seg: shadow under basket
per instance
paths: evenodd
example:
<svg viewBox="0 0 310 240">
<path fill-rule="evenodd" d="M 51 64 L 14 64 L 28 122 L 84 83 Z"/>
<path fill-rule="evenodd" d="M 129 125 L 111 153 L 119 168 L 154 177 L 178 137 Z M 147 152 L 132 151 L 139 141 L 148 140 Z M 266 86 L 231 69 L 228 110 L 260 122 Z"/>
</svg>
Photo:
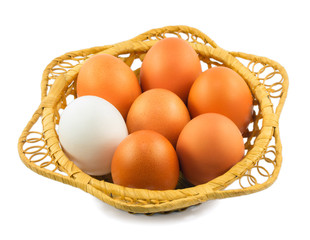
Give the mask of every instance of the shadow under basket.
<svg viewBox="0 0 310 240">
<path fill-rule="evenodd" d="M 269 187 L 277 178 L 282 162 L 282 148 L 279 133 L 279 127 L 278 120 L 287 95 L 288 85 L 288 77 L 284 68 L 276 62 L 267 58 L 239 52 L 229 52 L 220 47 L 206 35 L 198 30 L 187 26 L 169 26 L 150 30 L 130 40 L 111 45 L 90 48 L 67 53 L 53 60 L 44 71 L 41 85 L 42 95 L 41 102 L 19 138 L 18 147 L 19 154 L 25 165 L 35 172 L 44 176 L 79 188 L 105 202 L 119 209 L 133 213 L 161 213 L 182 210 L 190 206 L 196 205 L 209 200 L 225 198 L 253 193 Z M 121 58 L 135 73 L 139 79 L 140 67 L 146 53 L 157 41 L 167 37 L 178 37 L 188 41 L 197 53 L 204 69 L 219 66 L 225 66 L 231 68 L 244 78 L 252 93 L 254 101 L 253 119 L 244 135 L 244 141 L 246 153 L 243 159 L 224 174 L 202 185 L 192 186 L 181 175 L 176 189 L 163 191 L 127 188 L 112 183 L 111 176 L 93 177 L 84 173 L 71 161 L 67 158 L 60 146 L 57 131 L 60 115 L 63 110 L 76 96 L 76 79 L 83 62 L 94 54 L 105 53 Z"/>
</svg>

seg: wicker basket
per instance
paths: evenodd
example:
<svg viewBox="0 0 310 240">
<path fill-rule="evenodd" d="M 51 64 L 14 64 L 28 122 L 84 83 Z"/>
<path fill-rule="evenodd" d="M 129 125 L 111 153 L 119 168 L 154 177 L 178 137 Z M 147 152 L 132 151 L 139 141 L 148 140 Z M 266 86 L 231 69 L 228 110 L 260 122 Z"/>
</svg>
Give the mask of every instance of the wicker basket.
<svg viewBox="0 0 310 240">
<path fill-rule="evenodd" d="M 229 52 L 221 48 L 207 36 L 195 28 L 184 26 L 169 26 L 148 31 L 130 40 L 113 45 L 91 48 L 67 53 L 53 60 L 45 69 L 41 85 L 42 93 L 41 103 L 21 135 L 18 144 L 18 150 L 21 158 L 25 165 L 35 172 L 44 176 L 79 188 L 91 194 L 101 200 L 117 208 L 133 213 L 146 213 L 167 212 L 185 209 L 190 206 L 199 204 L 208 200 L 238 196 L 253 193 L 264 189 L 270 186 L 278 176 L 282 160 L 278 121 L 288 91 L 288 77 L 283 67 L 278 63 L 267 58 L 238 52 Z M 199 55 L 202 62 L 208 68 L 221 65 L 231 68 L 244 78 L 252 92 L 254 99 L 254 107 L 253 120 L 244 136 L 246 155 L 241 161 L 224 174 L 205 184 L 192 187 L 181 175 L 177 188 L 173 190 L 161 191 L 127 188 L 112 183 L 110 175 L 95 178 L 84 173 L 65 156 L 60 146 L 56 130 L 61 113 L 68 103 L 76 97 L 76 77 L 84 61 L 95 53 L 107 53 L 123 59 L 130 67 L 138 66 L 134 71 L 139 78 L 139 66 L 148 50 L 159 40 L 172 35 L 187 40 Z"/>
</svg>

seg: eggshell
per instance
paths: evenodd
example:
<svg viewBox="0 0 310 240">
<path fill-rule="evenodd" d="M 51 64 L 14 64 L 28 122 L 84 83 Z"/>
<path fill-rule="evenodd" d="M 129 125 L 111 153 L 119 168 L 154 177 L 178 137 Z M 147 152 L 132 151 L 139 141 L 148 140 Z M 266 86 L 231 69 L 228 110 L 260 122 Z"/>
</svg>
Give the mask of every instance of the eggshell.
<svg viewBox="0 0 310 240">
<path fill-rule="evenodd" d="M 170 91 L 165 89 L 153 89 L 147 91 L 143 93 L 135 100 L 130 109 L 127 118 L 126 122 L 128 129 L 129 133 L 144 129 L 153 130 L 161 134 L 167 138 L 175 148 L 180 132 L 190 120 L 190 116 L 188 111 L 184 103 L 177 95 Z"/>
<path fill-rule="evenodd" d="M 199 58 L 197 54 L 187 41 L 179 38 L 166 38 L 156 43 L 147 53 L 142 64 L 140 74 L 140 79 L 143 91 L 155 88 L 163 88 L 171 91 L 178 95 L 186 103 L 191 86 L 195 80 L 202 72 Z"/>
<path fill-rule="evenodd" d="M 204 113 L 217 113 L 222 114 L 231 119 L 238 127 L 242 133 L 246 130 L 252 118 L 253 104 L 253 98 L 250 90 L 243 78 L 237 73 L 231 69 L 226 67 L 215 67 L 207 70 L 200 75 L 194 83 L 191 88 L 188 99 L 188 108 L 192 118 Z"/>
<path fill-rule="evenodd" d="M 208 114 L 203 114 L 191 120 L 183 129 L 179 137 L 176 150 L 178 155 L 182 171 L 186 179 L 190 182 L 195 185 L 206 183 L 215 178 L 223 174 L 241 160 L 244 154 L 244 145 L 242 136 L 237 126 L 228 118 L 222 115 L 214 113 L 206 113 Z"/>
<path fill-rule="evenodd" d="M 141 88 L 134 72 L 121 60 L 109 54 L 99 54 L 91 57 L 83 64 L 79 72 L 77 80 L 77 93 L 78 97 L 88 95 L 92 95 L 100 97 L 110 102 L 121 112 L 122 116 L 126 119 L 128 111 L 135 98 L 141 94 Z"/>
<path fill-rule="evenodd" d="M 177 155 L 173 147 L 167 139 L 155 131 L 147 130 L 142 130 L 133 133 L 123 140 L 117 148 L 113 157 L 111 171 L 112 178 L 114 183 L 122 186 L 136 188 L 155 190 L 163 190 L 174 189 L 177 185 L 179 174 L 179 165 Z"/>
<path fill-rule="evenodd" d="M 76 99 L 65 108 L 60 118 L 58 130 L 59 140 L 64 151 L 68 158 L 72 161 L 84 172 L 90 175 L 104 175 L 110 173 L 111 169 L 111 163 L 114 152 L 118 145 L 128 134 L 126 125 L 122 116 L 115 107 L 104 99 L 94 96 L 84 96 Z"/>
</svg>

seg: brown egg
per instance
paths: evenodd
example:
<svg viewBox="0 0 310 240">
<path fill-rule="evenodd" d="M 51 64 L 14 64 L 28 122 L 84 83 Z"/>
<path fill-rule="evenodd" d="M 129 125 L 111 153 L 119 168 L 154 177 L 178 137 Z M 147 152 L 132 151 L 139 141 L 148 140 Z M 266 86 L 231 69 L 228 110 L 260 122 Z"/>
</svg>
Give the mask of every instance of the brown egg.
<svg viewBox="0 0 310 240">
<path fill-rule="evenodd" d="M 205 183 L 225 173 L 238 162 L 241 160 L 244 154 L 244 145 L 242 136 L 237 126 L 228 118 L 222 115 L 214 113 L 208 113 L 200 115 L 189 122 L 182 131 L 179 137 L 176 150 L 178 155 L 182 171 L 186 179 L 193 184 L 197 185 Z"/>
<path fill-rule="evenodd" d="M 194 83 L 191 88 L 188 99 L 188 108 L 192 118 L 204 113 L 217 113 L 222 114 L 231 119 L 238 127 L 242 133 L 245 131 L 251 121 L 253 105 L 253 100 L 251 92 L 246 83 L 240 75 L 231 69 L 226 67 L 215 67 L 207 70 L 200 75 Z"/>
<path fill-rule="evenodd" d="M 192 84 L 195 80 L 202 72 L 199 58 L 197 54 L 187 41 L 177 38 L 166 38 L 156 43 L 147 53 L 142 64 L 140 74 L 140 78 L 143 91 L 155 88 L 162 88 L 170 90 L 176 94 L 185 102 L 187 101 L 188 94 Z"/>
<path fill-rule="evenodd" d="M 141 89 L 138 81 L 133 71 L 121 60 L 109 54 L 99 54 L 91 57 L 84 63 L 79 72 L 77 80 L 77 93 L 78 97 L 86 95 L 92 95 L 100 97 L 108 101 L 116 107 L 122 115 L 125 120 L 130 107 L 133 102 L 141 93 Z"/>
<path fill-rule="evenodd" d="M 179 174 L 179 164 L 176 152 L 168 140 L 160 134 L 150 130 L 141 130 L 131 134 L 122 141 L 117 148 L 113 156 L 111 170 L 112 178 L 114 183 L 125 187 L 138 188 L 154 190 L 163 190 L 174 189 L 177 185 Z"/>
<path fill-rule="evenodd" d="M 184 103 L 177 95 L 172 92 L 165 89 L 153 89 L 147 91 L 143 93 L 135 100 L 130 109 L 128 113 L 126 122 L 128 129 L 129 133 L 144 129 L 153 130 L 161 134 L 167 138 L 171 143 L 175 147 L 180 133 L 184 127 L 190 120 L 190 116 L 188 111 Z"/>
</svg>

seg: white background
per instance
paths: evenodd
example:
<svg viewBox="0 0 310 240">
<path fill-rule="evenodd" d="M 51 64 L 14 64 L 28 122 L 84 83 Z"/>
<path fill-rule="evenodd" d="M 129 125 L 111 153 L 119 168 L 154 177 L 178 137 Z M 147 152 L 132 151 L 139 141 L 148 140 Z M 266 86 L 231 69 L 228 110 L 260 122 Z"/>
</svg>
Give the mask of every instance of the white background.
<svg viewBox="0 0 310 240">
<path fill-rule="evenodd" d="M 0 51 L 1 70 L 0 74 L 1 122 L 0 142 L 1 150 L 0 181 L 1 187 L 0 210 L 0 239 L 171 239 L 263 239 L 284 238 L 309 239 L 309 173 L 310 169 L 309 146 L 309 98 L 310 78 L 309 69 L 309 28 L 310 16 L 307 1 L 175 1 L 56 1 L 0 1 L 0 22 L 1 26 Z M 188 25 L 199 29 L 208 35 L 219 45 L 227 50 L 246 52 L 268 57 L 277 61 L 286 68 L 290 81 L 289 94 L 280 121 L 280 130 L 283 143 L 283 164 L 277 181 L 268 189 L 251 195 L 227 199 L 210 201 L 199 206 L 190 208 L 183 212 L 164 215 L 132 215 L 114 208 L 100 201 L 79 189 L 43 177 L 26 168 L 18 156 L 17 141 L 26 124 L 39 104 L 41 75 L 46 65 L 54 58 L 68 51 L 109 44 L 129 39 L 144 31 L 167 25 Z"/>
</svg>

